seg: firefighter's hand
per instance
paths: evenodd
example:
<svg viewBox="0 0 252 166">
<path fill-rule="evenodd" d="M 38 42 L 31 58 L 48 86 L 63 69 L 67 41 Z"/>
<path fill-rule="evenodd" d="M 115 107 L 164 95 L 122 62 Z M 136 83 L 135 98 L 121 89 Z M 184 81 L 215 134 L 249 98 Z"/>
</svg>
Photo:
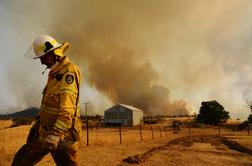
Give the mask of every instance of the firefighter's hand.
<svg viewBox="0 0 252 166">
<path fill-rule="evenodd" d="M 50 134 L 45 138 L 43 146 L 45 149 L 52 150 L 56 150 L 58 146 L 60 140 L 60 136 L 56 134 Z"/>
</svg>

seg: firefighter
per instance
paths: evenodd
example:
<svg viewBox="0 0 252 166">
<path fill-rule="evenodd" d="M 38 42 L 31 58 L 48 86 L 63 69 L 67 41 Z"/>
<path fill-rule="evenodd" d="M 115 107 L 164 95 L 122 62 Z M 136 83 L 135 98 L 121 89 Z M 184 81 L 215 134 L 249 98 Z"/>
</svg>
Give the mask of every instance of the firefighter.
<svg viewBox="0 0 252 166">
<path fill-rule="evenodd" d="M 12 163 L 13 166 L 27 166 L 34 165 L 40 161 L 46 154 L 51 153 L 52 156 L 57 165 L 62 166 L 74 166 L 78 165 L 78 150 L 80 145 L 81 133 L 81 125 L 79 104 L 80 86 L 80 72 L 77 66 L 71 62 L 68 57 L 64 56 L 64 53 L 70 45 L 66 43 L 59 44 L 53 37 L 46 35 L 41 35 L 33 43 L 33 48 L 36 55 L 34 59 L 40 59 L 41 63 L 51 70 L 48 75 L 48 80 L 42 94 L 43 94 L 39 115 L 35 123 L 30 130 L 26 144 L 22 146 L 16 154 Z"/>
</svg>

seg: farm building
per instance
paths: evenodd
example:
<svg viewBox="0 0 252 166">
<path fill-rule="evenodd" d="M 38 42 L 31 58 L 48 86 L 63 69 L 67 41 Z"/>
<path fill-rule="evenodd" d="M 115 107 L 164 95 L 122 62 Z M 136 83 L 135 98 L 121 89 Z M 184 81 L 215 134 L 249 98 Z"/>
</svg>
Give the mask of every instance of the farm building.
<svg viewBox="0 0 252 166">
<path fill-rule="evenodd" d="M 143 111 L 135 107 L 127 105 L 121 104 L 117 104 L 112 107 L 108 109 L 105 111 L 104 120 L 105 124 L 109 124 L 120 125 L 120 124 L 123 126 L 133 126 L 141 124 L 141 123 L 143 119 Z"/>
</svg>

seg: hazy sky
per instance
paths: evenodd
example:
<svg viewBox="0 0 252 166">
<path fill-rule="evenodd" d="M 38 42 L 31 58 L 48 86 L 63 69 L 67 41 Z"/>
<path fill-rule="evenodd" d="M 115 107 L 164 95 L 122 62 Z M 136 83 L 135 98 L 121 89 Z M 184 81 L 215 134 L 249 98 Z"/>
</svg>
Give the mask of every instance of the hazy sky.
<svg viewBox="0 0 252 166">
<path fill-rule="evenodd" d="M 80 66 L 83 72 L 83 80 L 81 102 L 88 101 L 92 104 L 94 111 L 100 113 L 117 101 L 123 101 L 141 105 L 139 98 L 151 104 L 143 105 L 144 108 L 156 110 L 169 107 L 158 106 L 168 102 L 170 105 L 185 105 L 190 112 L 197 112 L 202 101 L 217 100 L 231 113 L 231 117 L 245 119 L 250 112 L 244 105 L 246 100 L 252 96 L 251 90 L 252 76 L 250 63 L 252 59 L 252 1 L 248 0 L 169 0 L 143 0 L 133 1 L 101 0 L 51 1 L 47 0 L 35 2 L 30 0 L 0 0 L 0 54 L 1 58 L 0 65 L 0 103 L 3 113 L 8 106 L 23 107 L 35 105 L 39 106 L 41 98 L 41 92 L 47 78 L 47 74 L 40 75 L 44 68 L 39 61 L 35 61 L 23 56 L 36 37 L 42 34 L 49 34 L 62 41 L 67 41 L 72 44 L 68 52 L 69 57 Z M 121 83 L 123 78 L 131 77 L 138 81 L 133 84 L 133 88 L 125 89 L 128 84 Z M 147 90 L 137 90 L 141 86 Z M 135 88 L 136 93 L 133 93 L 135 85 L 140 86 Z M 131 100 L 135 96 L 137 100 Z M 110 74 L 105 73 L 110 70 Z"/>
</svg>

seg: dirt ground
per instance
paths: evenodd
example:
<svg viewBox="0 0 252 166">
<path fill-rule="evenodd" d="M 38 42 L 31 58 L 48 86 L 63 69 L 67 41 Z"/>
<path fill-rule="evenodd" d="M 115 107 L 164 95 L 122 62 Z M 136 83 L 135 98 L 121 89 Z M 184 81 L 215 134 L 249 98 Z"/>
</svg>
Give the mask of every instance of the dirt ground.
<svg viewBox="0 0 252 166">
<path fill-rule="evenodd" d="M 146 152 L 142 154 L 128 157 L 125 161 L 129 163 L 137 163 L 140 165 L 219 165 L 217 166 L 226 165 L 252 165 L 252 151 L 248 148 L 244 147 L 235 141 L 230 140 L 225 137 L 215 136 L 213 135 L 209 136 L 196 135 L 192 136 L 187 136 L 174 139 L 166 144 L 158 147 L 153 148 Z"/>
<path fill-rule="evenodd" d="M 151 131 L 147 125 L 142 131 L 142 141 L 138 130 L 132 130 L 128 128 L 122 130 L 122 144 L 120 144 L 118 129 L 105 128 L 90 130 L 90 145 L 86 147 L 86 131 L 83 131 L 83 139 L 80 151 L 80 166 L 127 166 L 132 165 L 147 166 L 186 165 L 194 165 L 198 166 L 203 165 L 211 166 L 234 165 L 244 165 L 242 166 L 252 165 L 252 155 L 250 151 L 252 150 L 252 135 L 248 136 L 246 132 L 238 132 L 234 135 L 232 131 L 222 131 L 222 137 L 217 137 L 218 131 L 217 129 L 191 129 L 191 136 L 190 136 L 187 128 L 183 129 L 176 134 L 175 134 L 170 131 L 159 130 L 159 128 L 154 126 L 153 139 Z M 0 129 L 0 165 L 6 166 L 10 165 L 15 153 L 25 142 L 30 126 L 28 125 L 14 128 Z M 40 166 L 55 166 L 52 156 L 48 155 L 43 158 L 41 162 L 36 165 Z M 140 162 L 131 163 L 128 159 L 134 157 L 139 159 Z M 231 146 L 226 142 L 219 139 L 223 137 L 228 140 L 233 141 Z M 233 143 L 235 142 L 239 143 L 238 149 L 239 150 L 232 148 L 238 146 Z M 241 152 L 239 148 L 245 147 L 245 151 Z"/>
</svg>

